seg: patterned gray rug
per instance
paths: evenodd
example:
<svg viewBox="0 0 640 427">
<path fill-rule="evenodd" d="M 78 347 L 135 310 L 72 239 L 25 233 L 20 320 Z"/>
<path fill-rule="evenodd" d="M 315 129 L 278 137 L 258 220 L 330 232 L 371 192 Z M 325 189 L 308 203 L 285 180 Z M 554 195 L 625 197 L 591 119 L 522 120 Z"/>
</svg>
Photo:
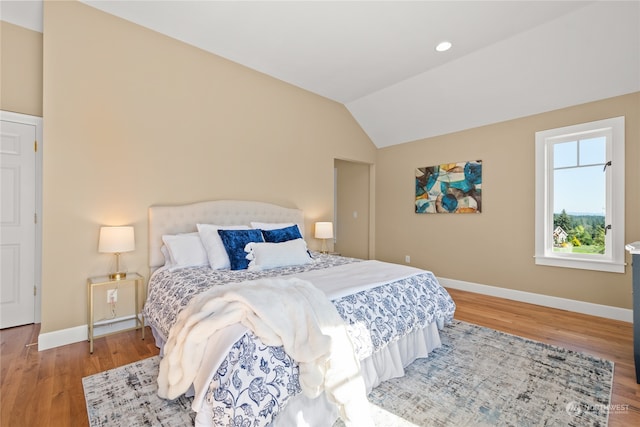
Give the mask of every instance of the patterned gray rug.
<svg viewBox="0 0 640 427">
<path fill-rule="evenodd" d="M 606 426 L 613 378 L 613 362 L 459 321 L 455 321 L 442 332 L 442 347 L 433 352 L 429 358 L 417 360 L 406 369 L 406 376 L 384 382 L 368 396 L 377 427 L 392 426 Z M 105 426 L 174 426 L 193 425 L 195 415 L 190 409 L 191 400 L 183 397 L 174 402 L 166 402 L 156 396 L 156 380 L 159 358 L 153 357 L 132 364 L 83 378 L 90 427 Z"/>
</svg>

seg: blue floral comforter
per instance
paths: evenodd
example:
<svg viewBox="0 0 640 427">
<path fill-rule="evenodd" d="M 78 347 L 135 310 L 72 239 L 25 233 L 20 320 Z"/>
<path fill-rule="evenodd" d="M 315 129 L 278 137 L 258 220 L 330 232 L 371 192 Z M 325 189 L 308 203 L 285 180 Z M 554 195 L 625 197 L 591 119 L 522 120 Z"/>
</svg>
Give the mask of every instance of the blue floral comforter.
<svg viewBox="0 0 640 427">
<path fill-rule="evenodd" d="M 216 372 L 206 394 L 206 405 L 211 406 L 212 420 L 208 420 L 213 426 L 259 426 L 268 425 L 292 397 L 301 392 L 298 375 L 298 365 L 279 347 L 271 347 L 263 344 L 249 331 L 234 344 L 228 355 Z M 452 320 L 455 309 L 453 301 L 431 272 L 426 271 L 421 274 L 333 300 L 338 312 L 345 321 L 359 360 L 365 359 L 389 343 L 435 322 L 441 327 Z M 314 254 L 315 262 L 304 266 L 294 266 L 259 272 L 246 271 L 212 270 L 208 267 L 188 268 L 175 271 L 163 270 L 156 273 L 150 281 L 148 295 L 144 310 L 145 320 L 165 342 L 179 313 L 194 296 L 214 285 L 218 284 L 294 274 L 360 261 L 350 258 Z"/>
</svg>

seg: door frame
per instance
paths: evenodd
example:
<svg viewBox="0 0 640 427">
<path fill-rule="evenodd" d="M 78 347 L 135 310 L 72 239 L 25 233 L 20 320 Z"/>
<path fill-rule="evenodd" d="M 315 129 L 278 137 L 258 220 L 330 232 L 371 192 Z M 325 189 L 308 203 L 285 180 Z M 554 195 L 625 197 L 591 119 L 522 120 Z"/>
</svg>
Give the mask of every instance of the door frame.
<svg viewBox="0 0 640 427">
<path fill-rule="evenodd" d="M 35 126 L 36 133 L 37 149 L 35 155 L 35 211 L 36 218 L 35 237 L 34 260 L 34 285 L 36 289 L 36 293 L 34 301 L 34 323 L 41 323 L 41 306 L 42 284 L 42 223 L 43 217 L 42 213 L 43 185 L 43 118 L 24 114 L 0 110 L 0 120 Z"/>
<path fill-rule="evenodd" d="M 376 254 L 375 251 L 375 164 L 343 158 L 334 158 L 334 210 L 333 214 L 334 218 L 334 245 L 339 246 L 338 237 L 338 224 L 341 220 L 340 216 L 338 213 L 339 209 L 338 196 L 338 191 L 341 184 L 336 163 L 338 161 L 346 163 L 356 164 L 368 166 L 368 197 L 369 203 L 367 207 L 368 221 L 368 230 L 367 234 L 368 244 L 368 254 L 367 259 L 375 259 Z"/>
</svg>

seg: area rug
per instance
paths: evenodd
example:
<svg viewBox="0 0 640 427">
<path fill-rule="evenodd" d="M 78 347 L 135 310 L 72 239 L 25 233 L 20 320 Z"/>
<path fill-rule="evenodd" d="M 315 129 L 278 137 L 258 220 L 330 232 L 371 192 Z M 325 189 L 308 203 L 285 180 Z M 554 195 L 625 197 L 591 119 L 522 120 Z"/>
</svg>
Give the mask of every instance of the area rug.
<svg viewBox="0 0 640 427">
<path fill-rule="evenodd" d="M 82 379 L 90 427 L 107 426 L 119 427 L 163 426 L 169 427 L 188 426 L 194 425 L 195 413 L 191 409 L 192 398 L 181 397 L 173 401 L 167 401 L 160 398 L 157 394 L 158 388 L 156 379 L 158 373 L 160 359 L 158 355 L 134 363 L 89 376 Z"/>
<path fill-rule="evenodd" d="M 441 333 L 442 346 L 425 359 L 419 359 L 407 367 L 405 376 L 384 382 L 368 395 L 377 426 L 606 426 L 612 387 L 614 363 L 610 361 L 459 321 L 455 321 Z"/>
<path fill-rule="evenodd" d="M 368 395 L 376 427 L 398 426 L 606 426 L 613 378 L 613 362 L 459 321 L 455 321 L 441 332 L 442 346 L 425 359 L 419 359 L 407 367 L 405 376 L 384 382 Z M 157 397 L 156 379 L 159 357 L 152 358 L 83 378 L 83 382 L 90 426 L 193 426 L 195 415 L 190 408 L 191 400 L 183 397 L 171 403 Z M 343 425 L 339 420 L 335 427 Z"/>
</svg>

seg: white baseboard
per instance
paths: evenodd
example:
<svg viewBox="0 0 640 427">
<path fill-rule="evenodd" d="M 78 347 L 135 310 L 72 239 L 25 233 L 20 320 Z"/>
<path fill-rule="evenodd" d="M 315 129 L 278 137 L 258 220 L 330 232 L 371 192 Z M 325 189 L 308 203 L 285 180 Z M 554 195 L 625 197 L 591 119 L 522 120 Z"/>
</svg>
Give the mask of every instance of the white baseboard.
<svg viewBox="0 0 640 427">
<path fill-rule="evenodd" d="M 565 310 L 589 315 L 632 323 L 633 321 L 633 310 L 569 299 L 503 288 L 445 278 L 437 278 L 442 286 L 476 293 L 523 302 L 547 307 Z"/>
<path fill-rule="evenodd" d="M 45 333 L 40 333 L 38 337 L 38 351 L 46 350 L 57 347 L 82 341 L 87 341 L 88 335 L 88 329 L 87 325 L 86 325 Z"/>
<path fill-rule="evenodd" d="M 84 325 L 75 327 L 46 333 L 41 333 L 38 338 L 38 351 L 42 351 L 61 346 L 84 341 L 88 341 L 88 325 Z M 101 322 L 94 326 L 94 337 L 101 335 L 109 334 L 133 328 L 136 325 L 134 315 L 131 315 Z"/>
</svg>

